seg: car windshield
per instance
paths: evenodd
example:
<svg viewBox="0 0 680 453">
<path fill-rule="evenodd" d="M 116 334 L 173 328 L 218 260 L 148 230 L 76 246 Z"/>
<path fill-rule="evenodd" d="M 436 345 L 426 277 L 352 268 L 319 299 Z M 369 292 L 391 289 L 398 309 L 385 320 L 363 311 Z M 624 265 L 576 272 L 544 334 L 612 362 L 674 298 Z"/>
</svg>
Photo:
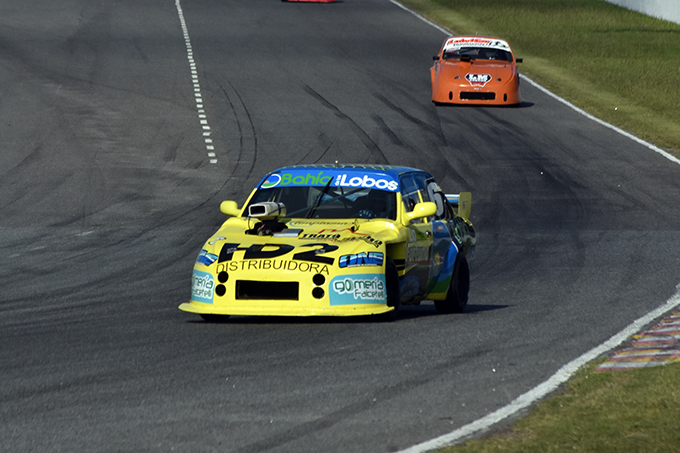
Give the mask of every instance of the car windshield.
<svg viewBox="0 0 680 453">
<path fill-rule="evenodd" d="M 450 51 L 445 51 L 443 55 L 443 60 L 452 59 L 459 59 L 463 56 L 466 56 L 473 60 L 479 59 L 486 60 L 512 61 L 512 54 L 509 52 L 504 50 L 486 47 L 462 47 L 460 48 L 450 49 Z"/>
<path fill-rule="evenodd" d="M 293 218 L 312 218 L 335 219 L 360 218 L 383 218 L 396 220 L 396 193 L 377 189 L 332 186 L 330 184 L 323 186 L 289 186 L 269 188 L 260 188 L 252 198 L 248 206 L 261 202 L 269 201 L 283 203 L 286 207 L 286 217 Z"/>
</svg>

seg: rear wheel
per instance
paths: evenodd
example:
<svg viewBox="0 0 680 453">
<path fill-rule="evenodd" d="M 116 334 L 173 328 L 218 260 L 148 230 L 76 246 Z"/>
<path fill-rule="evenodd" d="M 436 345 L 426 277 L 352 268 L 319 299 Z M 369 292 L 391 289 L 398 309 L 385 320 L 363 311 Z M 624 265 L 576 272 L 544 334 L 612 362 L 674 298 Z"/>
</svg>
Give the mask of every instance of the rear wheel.
<svg viewBox="0 0 680 453">
<path fill-rule="evenodd" d="M 444 300 L 435 300 L 435 306 L 438 312 L 446 314 L 455 313 L 461 313 L 465 310 L 468 301 L 469 283 L 469 268 L 466 259 L 460 254 L 456 260 L 452 274 L 449 290 Z"/>
</svg>

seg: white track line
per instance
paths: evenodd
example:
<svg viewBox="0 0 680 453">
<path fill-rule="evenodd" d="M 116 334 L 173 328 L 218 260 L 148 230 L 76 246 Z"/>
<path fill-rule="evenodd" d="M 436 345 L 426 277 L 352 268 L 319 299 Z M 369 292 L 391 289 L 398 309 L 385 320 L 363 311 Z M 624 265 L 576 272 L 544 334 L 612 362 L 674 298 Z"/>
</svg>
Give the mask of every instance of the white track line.
<svg viewBox="0 0 680 453">
<path fill-rule="evenodd" d="M 215 151 L 214 145 L 211 136 L 211 129 L 204 108 L 202 95 L 196 67 L 196 63 L 193 57 L 193 51 L 188 30 L 181 5 L 180 0 L 176 0 L 175 2 L 185 41 L 187 51 L 187 55 L 192 78 L 197 111 L 199 120 L 203 133 L 204 140 L 208 157 L 211 164 L 215 164 L 218 162 Z"/>
<path fill-rule="evenodd" d="M 445 447 L 480 432 L 488 429 L 492 426 L 528 407 L 555 390 L 569 379 L 575 372 L 586 364 L 613 349 L 659 317 L 680 306 L 680 284 L 677 293 L 664 304 L 640 318 L 602 344 L 594 348 L 563 366 L 550 378 L 529 391 L 521 395 L 507 405 L 475 421 L 461 427 L 449 433 L 403 450 L 397 453 L 421 453 Z M 680 164 L 680 160 L 665 151 L 591 115 L 562 98 L 549 91 L 523 75 L 522 78 L 538 89 L 593 121 L 611 129 L 662 155 L 673 162 Z M 417 13 L 393 0 L 388 1 L 407 11 L 445 34 L 450 35 L 450 31 L 426 19 Z"/>
</svg>

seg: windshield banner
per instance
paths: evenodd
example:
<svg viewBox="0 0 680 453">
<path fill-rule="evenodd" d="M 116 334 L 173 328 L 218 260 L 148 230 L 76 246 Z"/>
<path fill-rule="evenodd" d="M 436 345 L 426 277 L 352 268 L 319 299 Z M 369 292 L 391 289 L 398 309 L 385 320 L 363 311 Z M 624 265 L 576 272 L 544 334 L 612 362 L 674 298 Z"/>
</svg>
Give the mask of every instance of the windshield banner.
<svg viewBox="0 0 680 453">
<path fill-rule="evenodd" d="M 330 184 L 331 187 L 345 187 L 378 189 L 393 192 L 398 191 L 398 181 L 389 175 L 368 170 L 364 171 L 348 171 L 344 169 L 333 170 L 333 169 L 318 170 L 320 171 L 296 170 L 291 170 L 280 173 L 273 173 L 267 176 L 260 186 L 260 189 L 267 189 L 275 187 L 296 186 L 325 186 Z"/>
<path fill-rule="evenodd" d="M 449 51 L 464 47 L 471 48 L 493 48 L 506 51 L 510 51 L 510 48 L 507 42 L 502 40 L 477 37 L 452 37 L 447 40 L 444 46 L 444 50 L 448 52 Z"/>
</svg>

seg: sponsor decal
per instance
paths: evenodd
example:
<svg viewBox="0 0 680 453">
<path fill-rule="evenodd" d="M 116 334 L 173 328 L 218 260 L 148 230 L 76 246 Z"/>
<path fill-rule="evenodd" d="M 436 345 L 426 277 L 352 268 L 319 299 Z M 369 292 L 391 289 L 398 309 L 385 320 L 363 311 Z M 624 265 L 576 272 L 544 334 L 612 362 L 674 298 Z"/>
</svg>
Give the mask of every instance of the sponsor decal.
<svg viewBox="0 0 680 453">
<path fill-rule="evenodd" d="M 476 37 L 470 38 L 460 37 L 462 38 L 451 38 L 447 41 L 447 45 L 454 45 L 471 44 L 488 45 L 493 41 L 489 39 Z"/>
<path fill-rule="evenodd" d="M 359 241 L 363 241 L 378 248 L 382 245 L 382 241 L 373 238 L 369 235 L 356 232 L 351 228 L 346 228 L 344 229 L 325 229 L 321 230 L 317 233 L 306 233 L 299 236 L 298 239 L 303 240 L 323 240 L 337 243 Z M 344 235 L 340 233 L 347 233 Z"/>
<path fill-rule="evenodd" d="M 355 275 L 337 276 L 331 280 L 329 287 L 329 297 L 331 305 L 345 305 L 367 303 L 385 303 L 387 299 L 385 280 L 384 274 L 357 274 Z"/>
<path fill-rule="evenodd" d="M 460 38 L 452 37 L 446 41 L 444 47 L 446 51 L 450 51 L 452 49 L 463 47 L 486 47 L 495 48 L 508 51 L 510 50 L 509 45 L 504 40 L 494 40 L 476 37 Z"/>
<path fill-rule="evenodd" d="M 357 254 L 350 254 L 341 256 L 338 263 L 340 268 L 362 267 L 375 266 L 383 266 L 384 256 L 382 252 L 361 252 Z"/>
<path fill-rule="evenodd" d="M 333 176 L 325 175 L 323 171 L 320 171 L 315 174 L 307 172 L 295 171 L 279 174 L 278 173 L 270 174 L 259 188 L 266 189 L 278 186 L 324 186 L 329 183 Z"/>
<path fill-rule="evenodd" d="M 429 261 L 430 253 L 430 247 L 422 247 L 412 246 L 409 244 L 407 244 L 406 258 L 406 262 L 409 263 Z"/>
<path fill-rule="evenodd" d="M 272 174 L 267 177 L 267 179 L 262 183 L 261 188 L 265 189 L 277 186 L 281 181 L 282 177 L 281 175 L 277 174 Z"/>
<path fill-rule="evenodd" d="M 215 262 L 217 260 L 218 256 L 214 254 L 210 253 L 203 249 L 199 254 L 197 258 L 196 263 L 208 266 Z"/>
<path fill-rule="evenodd" d="M 276 258 L 287 254 L 295 249 L 295 246 L 284 244 L 254 244 L 247 247 L 241 247 L 239 243 L 224 243 L 218 256 L 218 263 L 222 263 L 233 260 L 235 252 L 243 251 L 243 260 L 268 259 Z M 299 247 L 307 249 L 294 254 L 291 259 L 295 260 L 315 262 L 329 265 L 334 263 L 334 258 L 323 256 L 324 254 L 332 252 L 338 249 L 338 246 L 325 243 L 316 243 L 314 244 L 304 244 Z"/>
<path fill-rule="evenodd" d="M 351 177 L 346 174 L 341 174 L 336 179 L 334 184 L 335 186 L 350 187 L 373 188 L 394 192 L 398 189 L 398 182 L 393 180 L 371 178 L 368 174 L 363 176 L 364 177 L 356 176 Z"/>
<path fill-rule="evenodd" d="M 468 73 L 465 77 L 469 82 L 471 86 L 481 86 L 481 87 L 485 86 L 488 82 L 492 80 L 491 74 L 480 74 Z"/>
<path fill-rule="evenodd" d="M 213 296 L 215 284 L 213 276 L 209 273 L 194 270 L 192 277 L 192 294 L 191 299 L 198 302 L 213 304 Z"/>
<path fill-rule="evenodd" d="M 265 259 L 259 260 L 230 261 L 223 263 L 217 265 L 216 273 L 224 271 L 230 272 L 245 271 L 291 271 L 317 273 L 329 275 L 329 268 L 327 264 L 311 262 L 286 260 Z"/>
<path fill-rule="evenodd" d="M 267 189 L 279 186 L 326 186 L 333 179 L 332 185 L 338 187 L 375 188 L 382 190 L 396 192 L 398 188 L 398 182 L 387 175 L 379 174 L 372 174 L 356 175 L 355 173 L 349 174 L 342 172 L 328 172 L 320 171 L 315 173 L 311 173 L 306 171 L 290 171 L 290 172 L 270 174 L 260 186 L 261 189 Z"/>
<path fill-rule="evenodd" d="M 322 232 L 318 233 L 305 233 L 297 237 L 302 240 L 325 240 L 334 241 L 339 239 L 343 236 L 338 233 L 325 233 Z M 334 231 L 336 230 L 331 230 Z"/>
<path fill-rule="evenodd" d="M 353 222 L 331 221 L 306 220 L 305 220 L 294 220 L 287 223 L 291 227 L 308 227 L 330 225 L 353 225 Z"/>
<path fill-rule="evenodd" d="M 313 186 L 326 185 L 329 183 L 333 176 L 324 175 L 322 170 L 315 175 L 310 173 L 303 174 L 299 173 L 283 173 L 281 176 L 281 185 L 285 186 L 292 185 Z"/>
</svg>

